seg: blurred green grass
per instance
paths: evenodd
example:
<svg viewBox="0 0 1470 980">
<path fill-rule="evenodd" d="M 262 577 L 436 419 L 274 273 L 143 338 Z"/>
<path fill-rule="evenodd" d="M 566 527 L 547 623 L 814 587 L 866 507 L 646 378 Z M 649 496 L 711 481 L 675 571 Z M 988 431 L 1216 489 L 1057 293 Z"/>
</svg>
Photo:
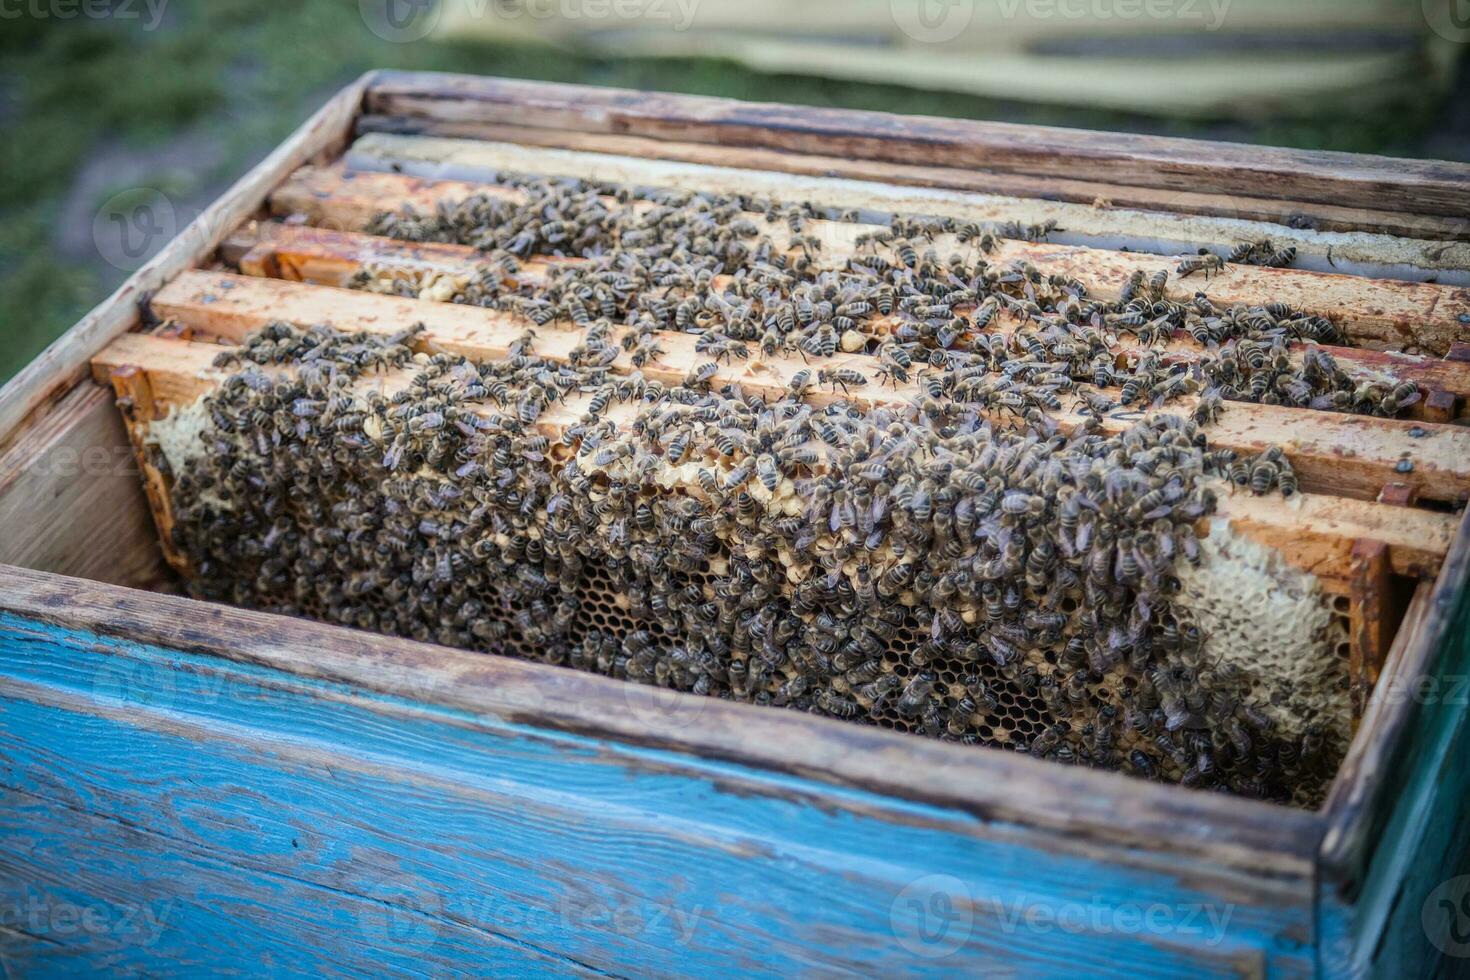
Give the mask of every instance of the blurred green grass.
<svg viewBox="0 0 1470 980">
<path fill-rule="evenodd" d="M 111 193 L 130 187 L 149 186 L 184 204 L 182 217 L 189 217 L 278 143 L 332 91 L 371 67 L 435 69 L 834 106 L 1242 140 L 1281 145 L 1414 155 L 1438 108 L 1422 101 L 1371 117 L 1326 117 L 1286 125 L 1171 122 L 1112 113 L 1002 103 L 971 97 L 804 77 L 755 74 L 732 64 L 708 60 L 598 60 L 536 50 L 384 41 L 365 28 L 356 0 L 304 0 L 292 4 L 254 0 L 168 0 L 160 28 L 146 31 L 147 17 L 61 20 L 24 13 L 0 28 L 0 376 L 2 383 L 118 284 L 126 273 L 107 264 L 89 243 L 91 218 Z M 107 171 L 114 159 L 146 164 L 153 157 L 188 160 L 120 181 L 79 202 L 79 178 L 87 169 Z"/>
</svg>

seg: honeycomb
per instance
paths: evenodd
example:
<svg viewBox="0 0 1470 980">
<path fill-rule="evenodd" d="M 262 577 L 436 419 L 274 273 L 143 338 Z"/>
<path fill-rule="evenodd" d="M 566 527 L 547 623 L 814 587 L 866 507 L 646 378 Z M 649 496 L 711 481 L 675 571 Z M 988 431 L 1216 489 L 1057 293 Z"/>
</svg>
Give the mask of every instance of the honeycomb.
<svg viewBox="0 0 1470 980">
<path fill-rule="evenodd" d="M 1135 271 L 1103 300 L 1077 279 L 1002 258 L 1002 239 L 1045 240 L 1055 223 L 991 225 L 898 214 L 888 226 L 859 226 L 853 213 L 820 222 L 811 204 L 501 173 L 506 192 L 374 216 L 369 234 L 471 247 L 478 259 L 442 268 L 416 261 L 364 263 L 349 282 L 356 289 L 497 309 L 525 331 L 494 364 L 449 357 L 411 328 L 389 337 L 271 324 L 219 363 L 235 370 L 214 393 L 152 427 L 156 450 L 170 461 L 174 545 L 187 558 L 196 595 L 454 646 L 514 656 L 670 688 L 1299 805 L 1317 803 L 1351 732 L 1343 606 L 1315 582 L 1211 520 L 1221 493 L 1297 495 L 1297 476 L 1280 446 L 1247 457 L 1209 445 L 1213 420 L 1239 401 L 1396 417 L 1422 397 L 1414 385 L 1343 369 L 1321 344 L 1346 342 L 1333 319 L 1275 302 L 1219 307 L 1194 285 L 1232 262 L 1291 261 L 1264 242 L 1236 254 L 1187 253 L 1175 270 Z M 543 359 L 535 332 L 545 326 L 577 344 Z M 851 399 L 866 386 L 894 388 L 885 398 Z M 780 383 L 761 366 L 784 358 Z"/>
<path fill-rule="evenodd" d="M 772 548 L 741 541 L 739 521 L 721 524 L 697 563 L 676 562 L 661 548 L 678 522 L 715 511 L 700 471 L 727 478 L 741 465 L 708 443 L 677 467 L 657 460 L 646 467 L 635 495 L 570 538 L 549 512 L 575 497 L 593 516 L 624 477 L 632 452 L 604 465 L 585 445 L 547 444 L 540 465 L 519 464 L 522 480 L 533 470 L 547 478 L 517 525 L 499 524 L 476 544 L 459 497 L 465 491 L 447 462 L 419 459 L 408 478 L 383 471 L 379 458 L 390 438 L 384 423 L 363 422 L 367 452 L 342 454 L 326 434 L 280 416 L 278 404 L 295 404 L 295 389 L 279 396 L 274 423 L 256 395 L 231 418 L 221 412 L 222 394 L 206 398 L 152 425 L 147 437 L 175 474 L 175 539 L 199 574 L 189 585 L 203 597 L 389 634 L 597 672 L 633 681 L 837 717 L 900 731 L 1191 783 L 1191 761 L 1174 734 L 1130 728 L 1125 710 L 1146 683 L 1122 663 L 1068 685 L 1061 634 L 1008 662 L 957 653 L 984 638 L 984 610 L 978 594 L 959 594 L 937 606 L 906 587 L 893 605 L 853 600 L 862 584 L 852 557 L 832 567 L 823 598 L 800 605 L 799 592 L 814 581 L 787 543 Z M 1254 629 L 1257 617 L 1227 614 L 1207 619 L 1211 654 L 1238 666 L 1241 686 L 1269 717 L 1249 738 L 1261 759 L 1293 758 L 1307 726 L 1322 721 L 1332 749 L 1347 737 L 1340 616 L 1313 584 L 1214 524 L 1198 567 L 1181 574 L 1191 609 L 1237 611 L 1243 580 L 1279 606 L 1274 635 Z M 1267 781 L 1242 774 L 1229 785 L 1237 791 L 1312 806 L 1332 769 L 1326 764 Z M 772 489 L 750 479 L 747 525 L 757 528 L 804 513 L 796 482 L 783 476 Z M 752 620 L 765 608 L 780 609 L 799 630 L 763 675 Z M 816 691 L 802 665 L 825 642 L 831 689 Z M 758 569 L 765 598 L 742 606 L 729 598 L 753 588 L 740 570 Z M 399 554 L 381 548 L 394 520 L 413 529 Z M 900 693 L 932 676 L 922 708 L 905 707 Z M 885 543 L 868 552 L 877 573 L 901 562 Z M 348 419 L 371 413 L 360 392 L 336 409 Z M 626 430 L 600 444 L 608 454 L 630 438 Z M 830 553 L 837 536 L 823 533 L 810 546 Z M 1256 654 L 1267 639 L 1283 652 L 1272 661 Z M 1061 607 L 1075 622 L 1081 603 L 1068 598 Z M 875 696 L 869 686 L 885 678 L 892 688 Z M 724 603 L 733 614 L 699 613 Z M 490 501 L 484 485 L 467 489 Z M 632 511 L 628 529 L 611 532 Z M 691 667 L 701 654 L 714 666 Z M 453 520 L 453 534 L 433 524 Z M 288 568 L 275 554 L 295 555 Z"/>
</svg>

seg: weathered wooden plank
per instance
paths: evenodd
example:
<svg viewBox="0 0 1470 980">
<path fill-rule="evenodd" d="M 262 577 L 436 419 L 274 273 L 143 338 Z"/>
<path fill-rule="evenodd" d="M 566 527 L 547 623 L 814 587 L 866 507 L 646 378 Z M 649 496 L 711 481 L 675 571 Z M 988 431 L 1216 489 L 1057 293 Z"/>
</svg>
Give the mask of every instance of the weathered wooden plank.
<svg viewBox="0 0 1470 980">
<path fill-rule="evenodd" d="M 392 72 L 375 78 L 366 96 L 367 112 L 448 121 L 471 121 L 674 139 L 678 141 L 761 147 L 863 159 L 977 168 L 1065 178 L 1083 172 L 1094 178 L 1127 185 L 1245 195 L 1470 218 L 1470 166 L 1440 161 L 1418 161 L 1321 151 L 1304 151 L 1203 141 L 823 108 L 740 102 L 732 100 L 436 73 Z"/>
<path fill-rule="evenodd" d="M 1470 430 L 1454 425 L 1413 424 L 1423 435 L 1409 438 L 1409 422 L 1233 402 L 1210 428 L 1215 444 L 1253 454 L 1277 444 L 1285 449 L 1305 490 L 1373 500 L 1386 483 L 1396 480 L 1414 485 L 1425 499 L 1459 501 L 1470 481 Z M 531 323 L 517 316 L 493 310 L 220 273 L 191 272 L 180 275 L 151 300 L 158 317 L 175 319 L 201 333 L 236 341 L 274 319 L 305 325 L 326 323 L 389 334 L 421 322 L 430 327 L 417 341 L 426 346 L 481 359 L 503 358 Z M 774 396 L 783 395 L 798 372 L 813 369 L 799 357 L 782 356 L 718 366 L 715 379 Z M 693 335 L 670 333 L 661 340 L 666 352 L 642 367 L 644 376 L 668 383 L 680 383 L 692 367 L 710 359 L 695 352 Z M 546 326 L 537 331 L 533 351 L 554 360 L 566 360 L 581 341 L 583 331 Z M 909 402 L 921 389 L 914 382 L 885 389 L 873 384 L 840 397 L 862 407 Z M 865 355 L 844 355 L 823 361 L 823 367 L 868 367 Z M 1059 425 L 1068 432 L 1085 421 L 1076 411 L 1053 413 Z M 1103 432 L 1123 431 L 1137 415 L 1104 419 Z M 1170 404 L 1170 411 L 1191 412 L 1195 401 L 1186 397 Z M 627 352 L 610 367 L 615 373 L 633 370 Z M 812 400 L 830 401 L 839 397 L 831 391 L 813 394 Z"/>
<path fill-rule="evenodd" d="M 633 977 L 733 971 L 741 964 L 772 971 L 883 969 L 890 972 L 993 969 L 1005 959 L 1041 965 L 1064 954 L 1096 968 L 1141 946 L 1139 970 L 1159 977 L 1186 967 L 1216 976 L 1263 962 L 1274 950 L 1253 949 L 1228 929 L 1222 902 L 1204 902 L 1198 938 L 1092 933 L 1054 939 L 1028 927 L 1006 932 L 1008 910 L 1107 904 L 1090 881 L 1060 892 L 1048 871 L 1033 867 L 1022 900 L 997 883 L 1021 870 L 979 881 L 966 865 L 947 862 L 965 841 L 909 824 L 886 828 L 861 820 L 874 838 L 913 836 L 944 862 L 946 890 L 969 920 L 953 926 L 966 942 L 930 964 L 899 944 L 888 910 L 922 870 L 871 852 L 853 828 L 814 847 L 797 815 L 776 834 L 719 825 L 729 788 L 701 793 L 706 809 L 696 821 L 669 803 L 671 778 L 587 762 L 556 789 L 489 772 L 480 746 L 519 770 L 526 752 L 509 739 L 492 739 L 439 725 L 398 729 L 406 745 L 386 758 L 366 757 L 391 737 L 379 717 L 331 727 L 340 747 L 322 744 L 326 730 L 313 715 L 338 707 L 328 700 L 284 718 L 255 711 L 245 744 L 237 744 L 187 706 L 167 722 L 146 708 L 131 720 L 72 696 L 21 683 L 8 701 L 6 723 L 0 723 L 8 786 L 25 802 L 0 820 L 12 842 L 26 841 L 47 818 L 63 821 L 45 847 L 15 855 L 16 869 L 86 894 L 123 868 L 145 876 L 162 903 L 214 895 L 222 918 L 257 908 L 253 930 L 215 939 L 218 921 L 192 940 L 177 929 L 198 917 L 182 914 L 163 935 L 183 949 L 216 941 L 237 955 L 258 950 L 265 933 L 283 932 L 287 949 L 332 956 L 338 944 L 352 944 L 361 958 L 396 939 L 441 970 L 478 954 L 509 968 L 519 960 Z M 139 756 L 157 760 L 169 775 L 161 779 L 127 764 Z M 430 733 L 445 736 L 438 763 L 429 770 Z M 621 799 L 604 789 L 604 780 L 622 775 Z M 331 937 L 320 930 L 334 919 L 353 925 Z M 48 779 L 53 765 L 71 774 L 63 787 Z M 18 739 L 20 720 L 46 739 Z M 734 803 L 742 812 L 764 809 L 747 797 Z M 839 889 L 835 865 L 845 856 L 849 866 Z M 316 906 L 298 925 L 296 902 Z M 253 686 L 233 688 L 232 698 L 256 694 Z M 678 883 L 666 876 L 670 861 L 680 869 Z M 292 799 L 285 813 L 273 801 Z"/>
<path fill-rule="evenodd" d="M 1220 274 L 1174 279 L 1178 257 L 1002 239 L 989 257 L 994 263 L 1031 262 L 1044 273 L 1074 277 L 1086 285 L 1091 296 L 1115 300 L 1134 271 L 1150 276 L 1161 270 L 1171 275 L 1171 289 L 1189 296 L 1200 291 L 1218 305 L 1284 303 L 1290 307 L 1331 317 L 1358 346 L 1445 354 L 1452 342 L 1465 338 L 1470 328 L 1460 317 L 1470 315 L 1470 288 L 1231 264 Z M 518 201 L 524 197 L 517 189 L 486 183 L 423 179 L 388 173 L 351 173 L 335 168 L 307 168 L 290 177 L 271 196 L 271 208 L 278 216 L 299 215 L 324 228 L 347 231 L 362 230 L 375 214 L 410 206 L 427 213 L 443 202 L 457 202 L 476 193 Z M 806 231 L 823 242 L 819 263 L 825 267 L 839 267 L 858 254 L 857 237 L 882 227 L 860 222 L 809 221 Z M 954 243 L 943 237 L 938 243 L 942 253 Z"/>
<path fill-rule="evenodd" d="M 1352 685 L 1356 712 L 1361 713 L 1367 697 L 1377 682 L 1392 641 L 1396 625 L 1390 562 L 1388 550 L 1380 541 L 1359 540 L 1353 543 L 1350 562 L 1351 570 L 1349 620 L 1349 678 Z"/>
<path fill-rule="evenodd" d="M 1449 933 L 1464 936 L 1463 901 L 1470 871 L 1470 824 L 1461 818 L 1464 802 L 1470 795 L 1470 768 L 1458 763 L 1470 723 L 1470 549 L 1470 521 L 1464 521 L 1436 583 L 1421 585 L 1392 646 L 1383 673 L 1323 810 L 1329 828 L 1323 839 L 1319 914 L 1323 969 L 1333 975 L 1429 975 L 1433 962 L 1451 946 L 1458 962 L 1468 950 Z"/>
<path fill-rule="evenodd" d="M 85 384 L 69 392 L 12 447 L 0 455 L 0 562 L 133 587 L 160 587 L 169 577 L 156 548 L 148 504 L 141 491 L 133 453 L 111 393 Z"/>
<path fill-rule="evenodd" d="M 189 563 L 174 544 L 172 535 L 174 524 L 169 482 L 159 468 L 143 437 L 143 429 L 163 413 L 163 407 L 158 403 L 148 371 L 134 364 L 124 364 L 111 368 L 107 378 L 117 397 L 117 402 L 133 445 L 136 463 L 157 531 L 157 542 L 165 560 L 171 568 L 183 575 L 189 575 Z"/>
<path fill-rule="evenodd" d="M 1293 566 L 1317 576 L 1326 590 L 1335 594 L 1351 594 L 1352 548 L 1357 539 L 1382 543 L 1386 548 L 1393 573 L 1421 579 L 1436 576 L 1458 526 L 1459 516 L 1319 494 L 1302 494 L 1291 501 L 1223 491 L 1219 494 L 1218 518 L 1228 521 L 1232 531 L 1279 551 Z"/>
<path fill-rule="evenodd" d="M 356 274 L 366 267 L 423 274 L 433 273 L 471 279 L 484 265 L 484 255 L 471 247 L 450 244 L 405 242 L 353 232 L 270 222 L 250 222 L 222 243 L 221 256 L 246 274 L 345 288 Z M 1410 381 L 1425 392 L 1440 392 L 1453 398 L 1446 411 L 1428 420 L 1446 423 L 1459 415 L 1460 402 L 1470 396 L 1470 364 L 1413 355 L 1335 346 L 1313 345 L 1331 355 L 1342 370 L 1364 378 Z M 559 264 L 581 260 L 533 256 L 524 262 L 514 278 L 519 282 L 537 283 Z M 1206 351 L 1191 338 L 1184 337 L 1167 344 L 1168 360 L 1197 361 Z M 899 322 L 898 316 L 866 320 L 863 331 L 876 336 L 891 332 Z M 1000 323 L 1017 321 L 1002 313 L 988 332 L 1006 332 Z M 1143 350 L 1122 344 L 1118 353 L 1137 357 Z M 1292 345 L 1292 356 L 1299 364 L 1304 344 Z M 1415 408 L 1430 402 L 1426 397 Z"/>
<path fill-rule="evenodd" d="M 0 568 L 0 610 L 79 633 L 88 646 L 102 637 L 118 637 L 109 650 L 129 650 L 146 643 L 292 674 L 303 684 L 310 679 L 432 704 L 451 713 L 584 735 L 648 748 L 655 769 L 677 752 L 810 781 L 815 785 L 802 799 L 838 798 L 848 790 L 957 811 L 974 818 L 971 832 L 1005 837 L 1044 834 L 1048 844 L 1066 853 L 1091 854 L 1122 844 L 1125 862 L 1167 867 L 1148 854 L 1193 855 L 1191 867 L 1226 869 L 1244 884 L 1253 874 L 1283 884 L 1308 871 L 1317 840 L 1315 814 L 1055 764 L 1003 751 L 985 751 L 822 718 L 653 689 L 576 671 L 401 640 L 301 620 L 107 586 L 8 567 Z M 143 673 L 145 685 L 160 676 L 152 667 Z"/>
<path fill-rule="evenodd" d="M 414 177 L 482 182 L 505 173 L 600 179 L 642 189 L 659 188 L 764 196 L 805 202 L 828 218 L 855 209 L 862 220 L 885 222 L 894 213 L 949 217 L 962 222 L 1053 223 L 1049 242 L 1168 255 L 1195 252 L 1200 246 L 1227 253 L 1241 242 L 1266 240 L 1295 250 L 1294 269 L 1470 286 L 1470 240 L 1451 241 L 1421 235 L 1415 221 L 1452 224 L 1470 239 L 1470 219 L 1428 219 L 1402 215 L 1396 235 L 1353 230 L 1326 231 L 1299 212 L 1270 221 L 1250 220 L 1238 212 L 1237 199 L 1162 192 L 1152 209 L 1140 210 L 1115 202 L 1103 188 L 1079 202 L 1056 200 L 1053 192 L 1025 198 L 960 190 L 934 179 L 930 168 L 796 156 L 811 163 L 793 172 L 786 153 L 511 127 L 494 135 L 512 142 L 377 133 L 359 137 L 342 158 L 347 170 L 399 173 Z M 1217 200 L 1225 214 L 1213 216 L 1190 213 L 1190 201 L 1175 204 L 1173 197 Z M 914 178 L 929 175 L 929 184 L 884 179 L 890 169 Z M 559 135 L 573 137 L 575 149 L 549 146 Z M 1050 184 L 1067 182 L 1052 178 L 1020 178 Z"/>
<path fill-rule="evenodd" d="M 524 663 L 361 636 L 407 657 L 419 649 L 480 679 L 448 689 L 431 676 L 396 698 L 169 647 L 122 641 L 9 615 L 0 618 L 0 662 L 10 682 L 0 726 L 0 783 L 166 840 L 175 852 L 207 855 L 250 876 L 280 873 L 353 896 L 378 897 L 372 886 L 406 880 L 411 899 L 440 895 L 438 918 L 474 926 L 618 975 L 706 974 L 740 969 L 976 972 L 998 964 L 1073 963 L 1100 970 L 1109 962 L 1134 962 L 1142 974 L 1305 968 L 1310 959 L 1310 867 L 1279 854 L 1299 830 L 1310 839 L 1314 816 L 1258 805 L 1263 814 L 1280 814 L 1271 860 L 1257 871 L 1220 871 L 1208 860 L 1163 859 L 1177 844 L 1163 839 L 1126 849 L 936 802 L 904 800 L 870 786 L 836 787 L 819 775 L 782 774 L 731 759 L 702 758 L 582 733 L 567 733 L 529 720 L 564 704 L 563 679 L 601 681 L 625 713 L 624 684 L 543 667 L 545 701 L 517 706 L 512 724 L 483 709 L 453 710 L 441 703 Z M 907 923 L 914 894 L 948 897 L 963 915 L 963 943 L 947 955 L 925 957 Z M 1105 924 L 1048 927 L 1015 921 L 1015 911 L 1095 907 Z M 630 930 L 543 914 L 592 904 L 625 911 Z M 701 700 L 709 710 L 742 707 L 747 735 L 767 737 L 785 714 Z M 1109 928 L 1121 908 L 1159 904 L 1162 925 Z M 476 899 L 488 897 L 505 911 L 486 926 Z M 712 716 L 684 717 L 661 715 L 703 731 Z M 1192 928 L 1162 910 L 1193 907 Z M 1175 790 L 1182 804 L 1211 805 L 1213 799 Z M 1003 752 L 969 752 L 980 767 Z M 203 614 L 245 614 L 186 602 Z M 138 769 L 137 758 L 156 760 L 151 772 Z M 355 642 L 359 635 L 310 627 Z"/>
<path fill-rule="evenodd" d="M 0 816 L 0 902 L 8 912 L 0 933 L 0 960 L 10 976 L 129 975 L 192 977 L 254 971 L 283 975 L 423 975 L 483 974 L 606 977 L 604 972 L 495 932 L 496 921 L 464 922 L 445 917 L 434 893 L 368 857 L 356 859 L 364 886 L 359 894 L 341 888 L 343 873 L 306 882 L 297 874 L 301 861 L 222 858 L 218 839 L 207 832 L 186 840 L 155 830 L 150 819 L 122 822 L 107 802 L 88 806 L 31 793 L 6 780 Z M 282 842 L 310 838 L 301 818 L 289 823 L 210 828 L 216 836 L 254 843 L 279 855 Z M 242 795 L 240 786 L 215 787 L 212 797 L 176 795 L 153 801 L 158 806 L 192 806 L 199 820 L 238 820 L 241 810 L 230 799 Z M 113 801 L 127 780 L 112 772 L 94 773 L 79 757 L 62 752 L 51 756 L 62 765 L 76 766 L 74 786 Z M 53 712 L 37 731 L 53 731 L 68 720 L 101 737 L 108 733 L 78 715 Z M 21 732 L 4 732 L 21 749 Z M 22 754 L 0 748 L 8 761 Z M 6 697 L 7 712 L 17 703 Z"/>
<path fill-rule="evenodd" d="M 227 234 L 258 209 L 268 192 L 290 173 L 306 163 L 336 155 L 349 139 L 370 76 L 364 76 L 338 93 L 274 151 L 207 208 L 151 260 L 125 281 L 118 289 L 0 389 L 0 450 L 19 437 L 24 422 L 56 401 L 87 375 L 89 358 L 109 340 L 136 325 L 138 303 L 181 271 L 196 265 L 212 253 Z"/>
<path fill-rule="evenodd" d="M 1291 501 L 1234 492 L 1224 485 L 1218 487 L 1219 508 L 1213 520 L 1225 520 L 1237 532 L 1278 551 L 1293 566 L 1316 576 L 1324 589 L 1335 594 L 1350 594 L 1354 575 L 1352 552 L 1356 540 L 1381 542 L 1396 573 L 1424 578 L 1435 574 L 1458 524 L 1453 515 L 1307 493 Z M 221 347 L 134 334 L 119 338 L 94 359 L 94 375 L 104 383 L 121 367 L 134 366 L 144 371 L 161 410 L 171 405 L 185 405 L 212 389 L 228 372 L 211 367 Z M 576 423 L 585 408 L 586 398 L 576 398 L 555 404 L 537 421 L 550 439 L 560 438 L 565 427 Z M 387 375 L 372 382 L 390 391 L 397 387 L 398 379 Z"/>
<path fill-rule="evenodd" d="M 1348 261 L 1393 261 L 1439 269 L 1445 242 L 1470 240 L 1470 220 L 1365 208 L 1352 203 L 1334 205 L 1278 200 L 1254 192 L 1225 195 L 1198 190 L 1163 189 L 1097 181 L 1070 174 L 1039 177 L 981 169 L 950 167 L 786 151 L 757 146 L 733 146 L 522 125 L 367 114 L 359 117 L 355 130 L 360 136 L 418 135 L 680 162 L 714 168 L 738 168 L 836 180 L 861 181 L 874 190 L 888 186 L 967 192 L 969 209 L 976 210 L 978 194 L 991 197 L 999 220 L 1019 220 L 1029 223 L 1054 218 L 1068 231 L 1158 237 L 1158 223 L 1180 215 L 1201 217 L 1190 228 L 1217 228 L 1222 243 L 1232 238 L 1275 237 L 1297 246 L 1302 255 L 1315 254 L 1314 242 L 1327 232 Z M 1374 256 L 1379 248 L 1397 252 L 1407 243 L 1418 258 Z M 1357 252 L 1357 235 L 1382 239 Z M 919 213 L 944 213 L 918 208 Z"/>
</svg>

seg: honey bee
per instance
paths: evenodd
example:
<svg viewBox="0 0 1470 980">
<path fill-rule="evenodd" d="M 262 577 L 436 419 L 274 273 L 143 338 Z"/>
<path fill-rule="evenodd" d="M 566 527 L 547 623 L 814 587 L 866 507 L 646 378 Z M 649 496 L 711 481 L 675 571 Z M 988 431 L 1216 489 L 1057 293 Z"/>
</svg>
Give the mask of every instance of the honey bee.
<svg viewBox="0 0 1470 980">
<path fill-rule="evenodd" d="M 1089 295 L 1089 285 L 1023 260 L 1000 264 L 1001 235 L 1043 239 L 1055 225 L 987 227 L 898 215 L 887 230 L 863 230 L 850 257 L 824 253 L 801 203 L 506 175 L 511 192 L 381 219 L 381 232 L 481 248 L 484 267 L 452 297 L 519 317 L 527 328 L 503 359 L 474 362 L 437 350 L 422 327 L 393 339 L 279 325 L 246 344 L 229 361 L 254 370 L 217 388 L 206 442 L 215 455 L 177 474 L 177 539 L 203 569 L 200 594 L 476 649 L 491 649 L 663 687 L 887 725 L 962 743 L 1004 742 L 1042 756 L 1282 799 L 1303 765 L 1330 772 L 1333 738 L 1268 735 L 1184 604 L 1176 572 L 1202 558 L 1194 524 L 1214 507 L 1202 480 L 1216 474 L 1296 492 L 1295 474 L 1280 451 L 1242 460 L 1210 446 L 1208 428 L 1226 401 L 1247 399 L 1389 415 L 1413 405 L 1418 390 L 1347 375 L 1317 344 L 1334 335 L 1332 322 L 1273 303 L 1229 305 L 1167 296 L 1169 269 L 1131 275 L 1114 301 Z M 686 331 L 703 360 L 682 379 L 666 374 L 670 331 Z M 819 388 L 849 395 L 876 375 L 892 394 L 853 402 L 811 397 Z M 1187 366 L 1163 345 L 1184 332 L 1208 349 Z M 359 397 L 390 366 L 414 373 L 409 385 Z M 577 324 L 575 348 L 535 338 L 536 326 Z M 1216 255 L 1181 256 L 1177 276 L 1222 271 Z M 576 256 L 530 277 L 516 256 Z M 719 367 L 755 352 L 763 361 L 727 384 Z M 1157 411 L 1162 403 L 1199 392 L 1187 418 Z M 789 358 L 831 358 L 840 349 L 853 356 L 788 371 Z M 1044 720 L 1015 729 L 1018 697 Z M 1075 402 L 1083 424 L 1058 425 L 1063 403 Z M 390 287 L 423 293 L 422 276 Z M 1119 336 L 1150 351 L 1123 354 Z"/>
<path fill-rule="evenodd" d="M 1211 273 L 1218 273 L 1224 270 L 1225 260 L 1218 255 L 1202 250 L 1199 254 L 1182 257 L 1176 269 L 1177 274 L 1183 279 L 1197 272 L 1204 272 L 1207 279 Z"/>
<path fill-rule="evenodd" d="M 819 370 L 817 374 L 817 384 L 822 385 L 830 385 L 834 390 L 840 386 L 845 393 L 852 387 L 861 387 L 869 383 L 865 375 L 853 369 L 847 368 L 824 369 Z"/>
</svg>

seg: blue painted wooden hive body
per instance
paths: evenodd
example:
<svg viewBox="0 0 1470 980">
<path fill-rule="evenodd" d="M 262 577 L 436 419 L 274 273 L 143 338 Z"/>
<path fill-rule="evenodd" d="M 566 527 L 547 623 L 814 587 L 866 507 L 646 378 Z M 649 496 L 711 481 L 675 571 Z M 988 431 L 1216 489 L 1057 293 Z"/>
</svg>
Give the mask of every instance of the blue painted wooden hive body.
<svg viewBox="0 0 1470 980">
<path fill-rule="evenodd" d="M 813 972 L 891 975 L 1404 975 L 1470 963 L 1470 771 L 1462 762 L 1470 670 L 1470 533 L 1458 515 L 1470 485 L 1461 418 L 1470 383 L 1470 172 L 1465 167 L 455 77 L 378 73 L 345 90 L 109 299 L 0 392 L 0 821 L 0 960 L 19 971 L 548 972 L 627 976 Z M 204 336 L 234 337 L 283 305 L 338 325 L 409 315 L 417 308 L 331 288 L 374 263 L 439 271 L 464 258 L 451 246 L 405 246 L 347 231 L 386 203 L 432 205 L 530 159 L 556 175 L 814 200 L 818 207 L 1058 222 L 1064 240 L 1023 255 L 1067 275 L 1100 275 L 1182 244 L 1268 237 L 1299 248 L 1299 270 L 1241 268 L 1210 289 L 1281 290 L 1304 306 L 1351 310 L 1359 367 L 1415 384 L 1413 418 L 1361 418 L 1247 405 L 1238 439 L 1288 443 L 1308 497 L 1292 512 L 1243 501 L 1229 523 L 1329 583 L 1348 625 L 1356 734 L 1320 808 L 1275 805 L 817 717 L 644 687 L 600 676 L 183 598 L 165 473 L 138 438 L 140 428 L 213 385 Z M 485 336 L 446 303 L 446 339 L 463 347 Z"/>
</svg>

